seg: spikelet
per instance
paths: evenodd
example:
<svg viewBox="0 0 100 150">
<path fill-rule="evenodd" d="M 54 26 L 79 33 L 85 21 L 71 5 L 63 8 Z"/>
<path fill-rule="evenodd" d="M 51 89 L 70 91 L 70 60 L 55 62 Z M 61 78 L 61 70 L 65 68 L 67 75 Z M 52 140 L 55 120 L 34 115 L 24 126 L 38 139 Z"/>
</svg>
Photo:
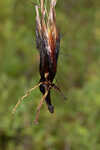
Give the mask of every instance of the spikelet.
<svg viewBox="0 0 100 150">
<path fill-rule="evenodd" d="M 43 41 L 45 46 L 46 45 L 45 51 L 46 50 L 48 54 L 49 55 L 53 53 L 51 52 L 54 52 L 56 48 L 56 44 L 57 40 L 59 37 L 58 38 L 58 33 L 56 25 L 56 14 L 55 12 L 56 0 L 51 0 L 50 6 L 49 9 L 49 13 L 47 10 L 45 6 L 44 0 L 40 0 L 40 12 L 39 10 L 39 6 L 35 6 L 36 12 L 36 39 L 37 47 L 39 50 L 39 51 L 43 50 Z"/>
</svg>

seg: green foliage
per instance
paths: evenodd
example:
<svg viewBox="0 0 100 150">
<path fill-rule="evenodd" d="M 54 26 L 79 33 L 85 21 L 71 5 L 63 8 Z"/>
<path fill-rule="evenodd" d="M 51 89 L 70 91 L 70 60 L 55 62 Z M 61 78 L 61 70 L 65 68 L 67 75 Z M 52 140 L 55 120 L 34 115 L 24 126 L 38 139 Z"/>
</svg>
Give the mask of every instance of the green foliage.
<svg viewBox="0 0 100 150">
<path fill-rule="evenodd" d="M 30 1 L 18 0 L 4 0 L 0 2 L 0 149 L 11 150 L 11 149 L 22 150 L 26 149 L 31 150 L 35 149 L 36 150 L 100 150 L 100 121 L 99 117 L 100 109 L 100 10 L 98 0 L 92 1 L 94 0 L 59 0 L 56 8 L 57 12 L 57 21 L 58 27 L 61 32 L 61 47 L 58 64 L 58 71 L 56 76 L 57 84 L 61 87 L 68 99 L 66 103 L 59 94 L 52 90 L 52 101 L 55 107 L 55 113 L 51 114 L 49 113 L 45 104 L 44 104 L 39 117 L 39 123 L 36 127 L 33 122 L 36 112 L 36 108 L 42 95 L 41 94 L 38 89 L 32 92 L 30 96 L 24 100 L 18 108 L 16 113 L 12 116 L 11 112 L 19 97 L 24 96 L 25 91 L 35 85 L 39 80 L 39 74 L 38 70 L 39 60 L 39 56 L 35 44 L 35 11 L 34 7 Z"/>
</svg>

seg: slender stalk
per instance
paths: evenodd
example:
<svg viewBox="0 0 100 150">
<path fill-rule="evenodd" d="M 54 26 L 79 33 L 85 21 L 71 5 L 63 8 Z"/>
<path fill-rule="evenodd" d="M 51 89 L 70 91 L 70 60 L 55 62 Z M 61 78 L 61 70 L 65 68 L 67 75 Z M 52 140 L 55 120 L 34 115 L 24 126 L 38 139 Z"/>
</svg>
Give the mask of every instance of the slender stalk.
<svg viewBox="0 0 100 150">
<path fill-rule="evenodd" d="M 61 94 L 61 97 L 62 95 L 65 101 L 67 98 L 63 93 L 59 87 L 54 84 L 53 84 L 52 88 L 53 88 Z"/>
<path fill-rule="evenodd" d="M 42 98 L 41 99 L 39 104 L 37 108 L 36 117 L 34 121 L 35 124 L 38 124 L 38 121 L 40 110 L 46 97 L 48 94 L 48 90 L 46 90 L 46 91 Z"/>
<path fill-rule="evenodd" d="M 17 108 L 22 101 L 31 94 L 32 91 L 39 87 L 42 83 L 39 83 L 39 84 L 28 90 L 25 95 L 20 98 L 15 106 L 12 111 L 13 115 L 15 113 Z"/>
</svg>

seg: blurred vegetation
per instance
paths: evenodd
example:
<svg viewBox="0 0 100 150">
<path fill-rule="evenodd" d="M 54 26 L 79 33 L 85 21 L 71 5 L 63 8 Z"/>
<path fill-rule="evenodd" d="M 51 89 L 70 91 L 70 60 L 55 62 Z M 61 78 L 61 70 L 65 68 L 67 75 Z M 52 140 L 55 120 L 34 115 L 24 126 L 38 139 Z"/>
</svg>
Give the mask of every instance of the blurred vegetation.
<svg viewBox="0 0 100 150">
<path fill-rule="evenodd" d="M 55 107 L 55 112 L 53 115 L 48 112 L 46 105 L 43 105 L 39 119 L 39 123 L 36 127 L 33 122 L 36 112 L 36 108 L 41 97 L 39 89 L 35 90 L 19 107 L 14 116 L 11 113 L 12 109 L 16 103 L 19 97 L 23 95 L 25 91 L 35 85 L 39 80 L 39 74 L 38 70 L 39 60 L 39 55 L 35 45 L 35 11 L 31 1 L 19 0 L 1 0 L 0 3 L 0 150 L 40 150 L 100 150 L 100 120 L 99 116 L 100 110 L 100 5 L 99 0 L 59 0 L 56 8 L 57 14 L 57 21 L 58 27 L 61 33 L 61 46 L 58 64 L 58 70 L 55 82 L 61 87 L 68 99 L 68 101 L 64 102 L 62 97 L 54 91 L 52 91 L 52 101 Z"/>
</svg>

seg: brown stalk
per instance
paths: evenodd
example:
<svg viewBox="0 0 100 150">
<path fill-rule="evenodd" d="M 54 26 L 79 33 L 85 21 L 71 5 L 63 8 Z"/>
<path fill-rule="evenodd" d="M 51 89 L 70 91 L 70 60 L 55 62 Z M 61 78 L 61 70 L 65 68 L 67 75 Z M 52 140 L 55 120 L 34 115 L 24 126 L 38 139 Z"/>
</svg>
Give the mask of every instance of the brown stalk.
<svg viewBox="0 0 100 150">
<path fill-rule="evenodd" d="M 39 87 L 42 83 L 39 83 L 39 84 L 28 90 L 25 95 L 20 98 L 15 106 L 12 111 L 13 115 L 15 113 L 17 108 L 22 101 L 31 94 L 32 91 Z"/>
<path fill-rule="evenodd" d="M 44 95 L 43 95 L 37 108 L 36 117 L 34 121 L 35 124 L 38 124 L 38 121 L 40 110 L 47 95 L 48 95 L 48 91 L 47 89 Z"/>
</svg>

